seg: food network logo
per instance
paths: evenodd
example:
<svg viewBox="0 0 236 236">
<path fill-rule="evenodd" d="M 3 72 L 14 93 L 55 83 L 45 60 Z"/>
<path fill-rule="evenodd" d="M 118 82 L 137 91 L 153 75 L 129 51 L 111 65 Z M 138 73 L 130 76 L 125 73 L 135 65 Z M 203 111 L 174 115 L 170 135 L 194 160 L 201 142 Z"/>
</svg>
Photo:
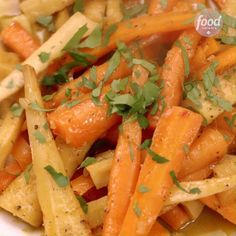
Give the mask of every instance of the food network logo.
<svg viewBox="0 0 236 236">
<path fill-rule="evenodd" d="M 195 27 L 198 33 L 205 37 L 211 37 L 217 35 L 221 30 L 223 26 L 223 21 L 222 16 L 218 11 L 211 9 L 204 9 L 196 16 L 194 24 L 195 24 Z"/>
</svg>

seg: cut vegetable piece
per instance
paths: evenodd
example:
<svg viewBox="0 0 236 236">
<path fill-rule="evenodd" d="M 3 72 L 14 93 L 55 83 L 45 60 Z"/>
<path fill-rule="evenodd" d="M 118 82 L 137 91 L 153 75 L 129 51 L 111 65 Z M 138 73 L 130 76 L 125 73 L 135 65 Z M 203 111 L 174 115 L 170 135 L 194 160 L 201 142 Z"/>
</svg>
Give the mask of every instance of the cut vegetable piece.
<svg viewBox="0 0 236 236">
<path fill-rule="evenodd" d="M 108 185 L 112 163 L 114 155 L 114 151 L 109 150 L 109 151 L 103 153 L 98 155 L 97 158 L 97 162 L 96 162 L 93 164 L 86 167 L 86 172 L 87 170 L 93 182 L 97 189 L 99 189 Z"/>
<path fill-rule="evenodd" d="M 169 236 L 171 235 L 170 231 L 169 231 L 163 226 L 158 222 L 156 221 L 153 226 L 149 234 L 147 235 L 150 236 Z"/>
<path fill-rule="evenodd" d="M 11 151 L 13 147 L 15 142 L 21 131 L 21 128 L 25 119 L 25 114 L 23 113 L 18 117 L 11 113 L 13 112 L 9 110 L 0 128 L 0 169 L 3 169 L 4 166 L 7 158 Z"/>
<path fill-rule="evenodd" d="M 26 140 L 21 136 L 19 136 L 14 145 L 11 153 L 23 171 L 32 161 L 31 152 L 31 151 L 30 147 Z"/>
<path fill-rule="evenodd" d="M 184 163 L 178 176 L 181 180 L 182 179 L 188 175 L 204 168 L 218 160 L 222 157 L 227 153 L 228 145 L 229 145 L 226 141 L 224 137 L 218 130 L 208 127 L 204 129 L 202 133 L 195 141 L 191 146 L 188 154 L 184 161 Z"/>
<path fill-rule="evenodd" d="M 115 0 L 117 1 L 112 0 L 108 0 L 107 2 L 106 15 L 106 23 L 109 25 L 120 22 L 122 20 L 123 16 L 121 7 L 122 5 L 122 1 L 120 0 Z"/>
<path fill-rule="evenodd" d="M 90 236 L 91 234 L 88 223 L 70 186 L 68 185 L 59 185 L 59 177 L 61 182 L 63 175 L 66 179 L 64 166 L 50 130 L 43 127 L 46 122 L 47 122 L 45 113 L 34 110 L 28 108 L 26 111 L 27 124 L 32 152 L 34 170 L 36 177 L 37 194 L 42 211 L 44 216 L 43 221 L 44 221 L 45 231 L 47 235 L 77 235 Z M 25 79 L 25 96 L 31 103 L 36 102 L 38 103 L 40 107 L 43 107 L 43 101 L 42 99 L 34 70 L 29 66 L 25 66 L 23 70 Z M 41 133 L 45 138 L 45 143 L 40 143 L 34 135 L 33 135 L 37 126 L 37 131 Z M 50 173 L 44 169 L 50 166 L 55 171 Z"/>
<path fill-rule="evenodd" d="M 161 117 L 153 136 L 151 150 L 159 155 L 160 155 L 170 161 L 163 163 L 156 163 L 149 154 L 147 154 L 141 171 L 136 189 L 129 206 L 121 231 L 120 236 L 147 235 L 150 231 L 154 223 L 156 218 L 159 214 L 164 202 L 168 197 L 168 193 L 173 183 L 170 173 L 173 170 L 177 175 L 180 170 L 183 159 L 185 155 L 183 148 L 184 143 L 191 144 L 196 136 L 201 125 L 202 120 L 201 116 L 186 109 L 179 107 L 174 107 L 167 110 Z M 139 186 L 140 184 L 144 185 L 150 189 L 150 191 L 144 194 L 139 192 Z"/>
<path fill-rule="evenodd" d="M 193 27 L 193 22 L 189 22 L 187 21 L 194 18 L 195 14 L 191 12 L 192 13 L 168 13 L 156 15 L 146 15 L 122 21 L 117 25 L 117 29 L 111 36 L 108 44 L 104 47 L 99 47 L 94 49 L 90 49 L 83 51 L 85 52 L 98 57 L 101 57 L 106 54 L 113 50 L 116 46 L 117 39 L 125 43 L 127 43 L 133 40 L 138 38 L 142 38 L 153 34 L 164 33 L 188 29 Z"/>
<path fill-rule="evenodd" d="M 56 59 L 63 55 L 63 49 L 68 42 L 74 35 L 78 30 L 78 29 L 84 25 L 87 25 L 88 31 L 83 37 L 88 36 L 96 26 L 96 23 L 93 22 L 80 13 L 78 11 L 55 33 L 39 48 L 26 60 L 22 64 L 27 64 L 33 66 L 37 73 L 39 73 L 46 69 L 51 62 Z M 15 93 L 21 89 L 24 84 L 24 80 L 22 72 L 18 70 L 13 70 L 10 74 L 1 81 L 0 86 L 0 101 Z M 38 55 L 42 52 L 46 52 L 50 54 L 50 57 L 48 61 L 42 64 Z M 11 86 L 7 85 L 11 84 Z"/>
<path fill-rule="evenodd" d="M 104 100 L 104 98 L 101 99 L 101 103 L 99 106 L 95 105 L 93 101 L 89 97 L 77 105 L 70 108 L 63 106 L 59 107 L 56 111 L 53 112 L 48 115 L 48 119 L 53 132 L 59 136 L 65 141 L 70 144 L 76 147 L 79 147 L 97 139 L 106 131 L 114 125 L 118 123 L 120 119 L 117 115 L 108 116 L 107 112 L 108 110 L 108 104 Z"/>
<path fill-rule="evenodd" d="M 187 192 L 182 191 L 182 190 L 177 187 L 173 187 L 171 190 L 171 193 L 169 197 L 165 203 L 166 205 L 170 205 L 177 204 L 182 202 L 195 200 L 222 192 L 234 188 L 236 185 L 235 178 L 236 180 L 236 175 L 231 175 L 231 176 L 219 178 L 212 178 L 204 180 L 199 181 L 183 182 L 180 183 L 183 188 L 187 190 Z"/>
<path fill-rule="evenodd" d="M 17 22 L 13 22 L 13 23 L 4 29 L 1 33 L 1 37 L 4 44 L 16 53 L 23 59 L 25 59 L 29 57 L 35 50 L 39 48 L 40 45 L 36 38 L 33 38 L 33 37 L 30 33 L 26 31 L 22 25 Z"/>
<path fill-rule="evenodd" d="M 93 182 L 89 176 L 80 175 L 80 176 L 76 178 L 71 181 L 71 185 L 73 190 L 77 195 L 81 195 L 81 196 L 91 189 L 93 186 L 94 188 L 94 186 Z"/>
<path fill-rule="evenodd" d="M 160 103 L 159 113 L 158 111 L 154 116 L 149 115 L 150 127 L 155 128 L 161 112 L 163 112 L 164 109 L 179 105 L 181 101 L 182 97 L 182 85 L 187 71 L 189 66 L 189 61 L 193 56 L 196 50 L 199 41 L 201 37 L 196 31 L 191 29 L 192 30 L 187 30 L 183 33 L 182 33 L 178 39 L 178 45 L 174 44 L 172 48 L 168 53 L 165 60 L 161 74 L 161 78 L 164 82 L 164 86 L 162 92 L 163 99 Z M 178 65 L 178 67 L 175 66 Z"/>
<path fill-rule="evenodd" d="M 122 124 L 123 128 L 119 135 L 118 141 L 112 166 L 111 171 L 108 188 L 108 200 L 107 209 L 104 221 L 103 228 L 103 235 L 106 236 L 115 235 L 113 236 L 119 235 L 120 229 L 126 212 L 130 201 L 130 198 L 134 191 L 140 168 L 141 162 L 141 152 L 139 148 L 141 141 L 142 136 L 141 129 L 137 121 L 132 122 L 126 122 Z"/>
<path fill-rule="evenodd" d="M 99 226 L 103 224 L 103 223 L 105 212 L 106 207 L 107 203 L 107 196 L 100 198 L 96 200 L 92 201 L 88 203 L 88 211 L 87 215 L 88 221 L 92 229 Z"/>
</svg>

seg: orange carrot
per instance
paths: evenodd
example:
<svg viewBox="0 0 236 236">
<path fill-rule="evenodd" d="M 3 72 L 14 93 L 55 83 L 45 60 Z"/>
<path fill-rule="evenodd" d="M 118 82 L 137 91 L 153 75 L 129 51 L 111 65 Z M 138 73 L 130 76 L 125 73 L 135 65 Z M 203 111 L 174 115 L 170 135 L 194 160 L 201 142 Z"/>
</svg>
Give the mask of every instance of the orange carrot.
<svg viewBox="0 0 236 236">
<path fill-rule="evenodd" d="M 47 107 L 57 107 L 62 102 L 65 97 L 66 99 L 66 90 L 70 89 L 71 91 L 71 97 L 75 96 L 78 91 L 85 93 L 87 93 L 92 90 L 87 88 L 83 86 L 79 87 L 77 83 L 81 82 L 83 77 L 85 77 L 89 80 L 91 80 L 90 74 L 90 70 L 88 70 L 82 75 L 76 79 L 71 81 L 63 86 L 56 94 L 51 101 L 47 103 Z M 127 62 L 123 59 L 122 58 L 118 67 L 112 74 L 106 84 L 110 83 L 114 80 L 120 78 L 122 78 L 130 74 L 132 70 L 130 69 L 132 68 L 128 67 Z M 105 63 L 96 67 L 96 84 L 98 85 L 104 78 L 105 72 L 107 71 L 109 64 L 110 63 L 106 62 Z"/>
<path fill-rule="evenodd" d="M 201 199 L 202 203 L 203 203 L 207 206 L 220 214 L 226 219 L 234 224 L 236 224 L 236 202 L 235 202 L 222 206 L 219 201 L 215 195 L 214 195 Z"/>
<path fill-rule="evenodd" d="M 149 234 L 147 235 L 150 236 L 170 236 L 171 234 L 166 228 L 156 221 L 151 230 Z"/>
<path fill-rule="evenodd" d="M 229 144 L 226 141 L 224 137 L 218 130 L 208 127 L 206 127 L 200 136 L 192 145 L 189 152 L 188 156 L 185 158 L 184 163 L 179 174 L 179 178 L 182 178 L 192 173 L 202 169 L 203 168 L 216 161 L 220 158 L 227 153 L 227 149 Z"/>
<path fill-rule="evenodd" d="M 182 98 L 182 85 L 185 75 L 185 68 L 182 51 L 178 46 L 174 46 L 168 53 L 162 70 L 161 77 L 164 82 L 164 87 L 162 91 L 162 96 L 164 97 L 164 101 L 165 105 L 160 105 L 162 106 L 161 110 L 164 107 L 168 108 L 179 104 Z M 183 33 L 182 33 L 178 40 L 182 46 L 186 49 L 189 59 L 192 58 L 196 50 L 197 45 L 200 39 L 200 35 L 194 30 L 187 30 Z M 150 127 L 155 128 L 161 112 L 157 112 L 157 114 L 153 116 L 149 115 Z M 178 65 L 178 67 L 175 66 Z"/>
<path fill-rule="evenodd" d="M 23 169 L 22 169 L 15 159 L 14 159 L 9 163 L 8 163 L 4 169 L 7 173 L 17 176 L 18 175 L 22 172 Z"/>
<path fill-rule="evenodd" d="M 217 61 L 218 63 L 216 68 L 216 72 L 217 74 L 221 74 L 222 73 L 228 69 L 229 69 L 236 64 L 236 59 L 234 55 L 236 54 L 236 47 L 234 46 L 235 47 L 231 47 L 224 49 L 226 50 L 221 51 L 214 57 L 214 61 Z M 203 73 L 209 66 L 212 62 L 208 62 L 207 65 L 203 66 L 196 75 L 198 79 L 202 79 L 202 75 Z"/>
<path fill-rule="evenodd" d="M 75 179 L 74 178 L 71 182 L 71 185 L 73 190 L 76 194 L 81 195 L 85 194 L 87 191 L 93 187 L 94 187 L 94 184 L 92 180 L 89 176 L 80 175 L 80 176 Z"/>
<path fill-rule="evenodd" d="M 115 153 L 115 157 L 113 163 L 110 176 L 108 188 L 108 200 L 107 209 L 104 221 L 103 230 L 103 236 L 115 236 L 119 235 L 120 228 L 124 219 L 125 214 L 127 210 L 130 199 L 135 187 L 139 172 L 140 166 L 140 157 L 141 153 L 139 147 L 141 143 L 141 139 L 142 135 L 140 126 L 139 126 L 138 122 L 126 122 L 122 125 L 123 127 L 118 139 L 118 142 Z"/>
<path fill-rule="evenodd" d="M 172 229 L 176 230 L 176 231 L 180 229 L 186 225 L 193 220 L 191 218 L 180 206 L 177 206 L 172 209 L 168 211 L 162 215 L 161 214 L 161 219 L 165 221 L 168 225 L 172 227 Z"/>
<path fill-rule="evenodd" d="M 202 180 L 208 178 L 212 173 L 212 169 L 210 165 L 206 166 L 208 167 L 204 167 L 204 168 L 190 174 L 182 178 L 178 178 L 182 181 L 193 181 Z"/>
<path fill-rule="evenodd" d="M 210 38 L 206 38 L 204 42 L 203 42 L 201 46 L 203 50 L 205 53 L 206 57 L 208 57 L 220 51 L 220 47 L 221 47 L 219 42 L 217 42 L 214 38 L 208 37 Z"/>
<path fill-rule="evenodd" d="M 195 15 L 195 13 L 166 13 L 155 15 L 145 15 L 131 19 L 123 21 L 118 24 L 116 32 L 111 35 L 108 45 L 104 47 L 100 47 L 92 49 L 86 49 L 82 51 L 88 53 L 97 57 L 101 57 L 113 50 L 116 46 L 117 39 L 125 43 L 127 43 L 138 38 L 142 38 L 154 34 L 159 34 L 188 29 L 193 27 L 193 22 L 189 23 L 188 20 L 192 19 Z"/>
<path fill-rule="evenodd" d="M 31 151 L 30 147 L 26 140 L 21 136 L 19 136 L 14 145 L 12 150 L 12 154 L 15 159 L 23 171 L 32 161 L 31 152 Z"/>
<path fill-rule="evenodd" d="M 166 5 L 165 3 L 162 4 L 160 0 L 151 0 L 149 4 L 148 13 L 149 14 L 155 14 L 162 13 L 164 11 L 168 11 L 172 10 L 173 6 L 177 3 L 177 0 L 172 0 L 166 1 Z"/>
<path fill-rule="evenodd" d="M 4 191 L 8 186 L 16 177 L 16 176 L 9 173 L 3 170 L 1 170 L 0 173 L 0 193 Z"/>
<path fill-rule="evenodd" d="M 108 104 L 104 100 L 104 94 L 101 99 L 101 103 L 99 106 L 94 104 L 94 103 L 89 96 L 84 100 L 75 106 L 69 107 L 65 105 L 59 107 L 52 113 L 48 114 L 48 119 L 51 127 L 54 133 L 59 136 L 68 143 L 72 144 L 74 146 L 78 147 L 90 142 L 94 141 L 107 131 L 109 129 L 120 121 L 119 117 L 115 114 L 110 116 L 107 114 L 108 108 Z M 76 103 L 76 100 L 71 102 Z M 105 87 L 103 91 L 107 89 Z"/>
<path fill-rule="evenodd" d="M 29 57 L 40 45 L 38 41 L 30 35 L 30 33 L 25 30 L 18 22 L 14 22 L 11 24 L 2 31 L 1 36 L 3 43 L 16 53 L 23 59 L 25 59 Z"/>
<path fill-rule="evenodd" d="M 197 134 L 202 122 L 202 117 L 198 114 L 191 112 L 191 111 L 181 107 L 174 107 L 167 110 L 161 117 L 156 128 L 154 133 L 150 150 L 147 155 L 140 173 L 137 185 L 122 226 L 120 236 L 146 236 L 150 231 L 163 205 L 166 198 L 168 197 L 169 191 L 173 183 L 173 181 L 170 174 L 174 172 L 177 174 L 180 170 L 185 153 L 182 147 L 186 144 L 191 144 Z M 142 185 L 147 191 L 144 192 L 140 191 Z"/>
</svg>

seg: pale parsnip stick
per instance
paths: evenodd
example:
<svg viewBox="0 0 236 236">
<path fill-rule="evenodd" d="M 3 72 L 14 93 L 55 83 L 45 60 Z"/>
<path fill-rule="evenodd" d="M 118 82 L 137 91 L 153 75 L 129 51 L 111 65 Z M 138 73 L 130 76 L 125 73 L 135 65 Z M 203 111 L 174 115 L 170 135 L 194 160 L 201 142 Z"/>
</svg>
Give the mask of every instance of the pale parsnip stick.
<svg viewBox="0 0 236 236">
<path fill-rule="evenodd" d="M 56 173 L 60 173 L 68 180 L 63 163 L 52 134 L 50 130 L 43 127 L 47 121 L 45 113 L 28 108 L 26 111 L 26 117 L 30 143 L 32 152 L 33 166 L 36 179 L 36 184 L 37 194 L 43 214 L 43 219 L 46 235 L 51 236 L 68 236 L 72 235 L 91 236 L 91 232 L 89 228 L 88 223 L 76 198 L 68 182 L 60 185 L 50 173 L 44 169 L 47 167 L 51 167 Z M 25 95 L 27 100 L 31 103 L 37 102 L 40 107 L 43 107 L 43 102 L 38 84 L 37 83 L 36 75 L 32 67 L 26 65 L 23 69 L 25 80 Z M 43 140 L 36 137 L 36 132 L 40 133 L 41 138 L 44 137 Z"/>
</svg>

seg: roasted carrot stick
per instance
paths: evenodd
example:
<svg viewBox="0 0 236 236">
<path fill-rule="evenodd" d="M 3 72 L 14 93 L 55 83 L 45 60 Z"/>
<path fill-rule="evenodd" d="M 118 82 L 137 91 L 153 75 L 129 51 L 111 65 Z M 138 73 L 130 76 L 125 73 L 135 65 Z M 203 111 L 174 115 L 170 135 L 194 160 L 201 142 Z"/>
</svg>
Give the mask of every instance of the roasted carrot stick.
<svg viewBox="0 0 236 236">
<path fill-rule="evenodd" d="M 185 75 L 185 66 L 183 58 L 183 54 L 182 49 L 175 45 L 174 45 L 168 53 L 163 66 L 161 77 L 164 82 L 164 87 L 162 91 L 162 95 L 164 98 L 165 107 L 168 108 L 179 104 L 181 100 L 182 96 L 182 85 Z M 197 45 L 200 39 L 200 35 L 196 31 L 192 29 L 193 30 L 187 30 L 183 33 L 181 35 L 178 40 L 185 49 L 188 55 L 188 61 L 192 58 L 196 50 Z M 157 114 L 153 116 L 149 115 L 150 127 L 155 128 L 161 112 L 157 112 Z M 161 107 L 163 108 L 163 104 Z M 175 66 L 178 65 L 178 67 Z"/>
<path fill-rule="evenodd" d="M 2 31 L 1 36 L 3 43 L 16 53 L 23 59 L 25 59 L 29 57 L 40 45 L 38 41 L 30 35 L 30 33 L 25 30 L 18 22 L 14 22 L 11 24 Z"/>
<path fill-rule="evenodd" d="M 78 147 L 87 143 L 91 141 L 94 141 L 107 131 L 110 128 L 119 122 L 119 117 L 115 114 L 110 116 L 107 114 L 108 108 L 108 104 L 104 101 L 104 97 L 102 94 L 101 103 L 99 106 L 94 104 L 89 95 L 85 100 L 72 107 L 69 107 L 65 105 L 59 107 L 53 112 L 48 115 L 48 119 L 53 132 L 59 136 L 68 143 Z M 77 101 L 72 101 L 73 103 Z"/>
<path fill-rule="evenodd" d="M 162 13 L 164 14 L 152 15 L 145 15 L 131 19 L 123 21 L 117 25 L 117 29 L 112 35 L 107 46 L 105 47 L 100 47 L 92 49 L 85 49 L 84 52 L 88 53 L 97 57 L 101 57 L 106 54 L 113 50 L 116 46 L 117 39 L 123 42 L 127 43 L 133 40 L 138 38 L 142 38 L 154 34 L 159 34 L 188 29 L 193 27 L 193 22 L 189 23 L 188 20 L 192 19 L 195 15 L 194 13 Z"/>
<path fill-rule="evenodd" d="M 207 206 L 220 214 L 226 219 L 234 224 L 236 224 L 236 202 L 235 202 L 222 206 L 219 201 L 215 195 L 214 195 L 212 196 L 211 196 L 201 199 L 202 203 L 203 203 Z"/>
<path fill-rule="evenodd" d="M 220 52 L 215 56 L 214 61 L 217 61 L 218 63 L 216 68 L 216 72 L 217 74 L 221 74 L 222 73 L 236 64 L 236 59 L 234 55 L 235 55 L 236 51 L 236 47 L 229 47 L 231 48 L 226 48 L 226 49 Z M 206 69 L 212 62 L 209 62 L 209 63 L 202 67 L 197 74 L 197 78 L 200 79 L 202 79 L 202 75 L 203 73 Z"/>
<path fill-rule="evenodd" d="M 166 228 L 156 221 L 151 230 L 149 234 L 147 235 L 150 236 L 170 236 L 171 234 Z"/>
<path fill-rule="evenodd" d="M 124 122 L 122 130 L 119 135 L 118 142 L 116 149 L 110 176 L 108 188 L 108 202 L 103 228 L 103 236 L 115 236 L 119 235 L 120 228 L 121 226 L 130 201 L 130 198 L 134 191 L 140 168 L 140 159 L 141 153 L 139 147 L 141 142 L 142 135 L 140 125 L 136 122 Z"/>
<path fill-rule="evenodd" d="M 163 219 L 168 225 L 172 227 L 172 229 L 177 230 L 175 231 L 179 230 L 193 220 L 191 218 L 180 206 L 177 206 L 172 209 L 168 211 L 162 215 L 161 214 L 161 219 Z"/>
<path fill-rule="evenodd" d="M 137 185 L 122 226 L 120 236 L 146 236 L 150 231 L 163 205 L 164 201 L 168 196 L 168 192 L 173 183 L 170 173 L 174 171 L 177 175 L 180 170 L 185 153 L 182 147 L 186 144 L 191 144 L 196 136 L 201 125 L 202 120 L 201 116 L 184 108 L 178 107 L 174 107 L 167 110 L 161 117 L 153 135 L 151 148 L 146 157 L 140 173 Z M 149 191 L 140 192 L 140 186 L 144 186 Z"/>
<path fill-rule="evenodd" d="M 82 79 L 84 77 L 88 79 L 88 80 L 92 80 L 90 76 L 90 70 L 87 70 L 83 75 L 76 79 L 71 81 L 63 86 L 56 94 L 51 101 L 47 103 L 47 107 L 57 107 L 66 96 L 66 90 L 70 89 L 71 91 L 70 93 L 72 98 L 78 91 L 85 93 L 86 93 L 92 90 L 88 88 L 83 86 L 79 87 L 78 84 Z M 122 78 L 132 73 L 130 72 L 132 71 L 130 67 L 128 67 L 127 62 L 123 59 L 121 59 L 120 63 L 117 69 L 113 72 L 111 76 L 107 82 L 107 84 L 112 82 L 114 80 L 120 78 Z M 109 64 L 108 62 L 104 62 L 106 63 L 100 65 L 96 67 L 96 84 L 98 85 L 104 78 L 105 72 L 107 71 Z"/>
<path fill-rule="evenodd" d="M 151 0 L 149 4 L 148 13 L 149 14 L 155 14 L 162 13 L 164 11 L 168 11 L 172 10 L 173 6 L 177 3 L 177 0 L 171 0 L 163 2 L 164 1 L 158 0 Z"/>
<path fill-rule="evenodd" d="M 194 142 L 190 148 L 188 156 L 185 158 L 184 163 L 178 176 L 180 179 L 192 173 L 202 169 L 212 163 L 216 161 L 220 158 L 227 153 L 228 145 L 229 145 L 222 134 L 217 130 L 212 128 L 206 127 L 203 132 L 198 139 L 194 141 Z"/>
<path fill-rule="evenodd" d="M 91 176 L 86 176 L 82 175 L 78 177 L 77 178 L 72 180 L 71 183 L 72 188 L 75 193 L 79 195 L 83 195 L 85 193 L 90 189 L 95 186 L 94 185 L 94 184 L 91 178 L 89 177 Z"/>
<path fill-rule="evenodd" d="M 32 161 L 31 152 L 31 151 L 30 147 L 26 140 L 21 136 L 19 136 L 14 145 L 12 150 L 12 154 L 15 159 L 23 171 Z"/>
</svg>

